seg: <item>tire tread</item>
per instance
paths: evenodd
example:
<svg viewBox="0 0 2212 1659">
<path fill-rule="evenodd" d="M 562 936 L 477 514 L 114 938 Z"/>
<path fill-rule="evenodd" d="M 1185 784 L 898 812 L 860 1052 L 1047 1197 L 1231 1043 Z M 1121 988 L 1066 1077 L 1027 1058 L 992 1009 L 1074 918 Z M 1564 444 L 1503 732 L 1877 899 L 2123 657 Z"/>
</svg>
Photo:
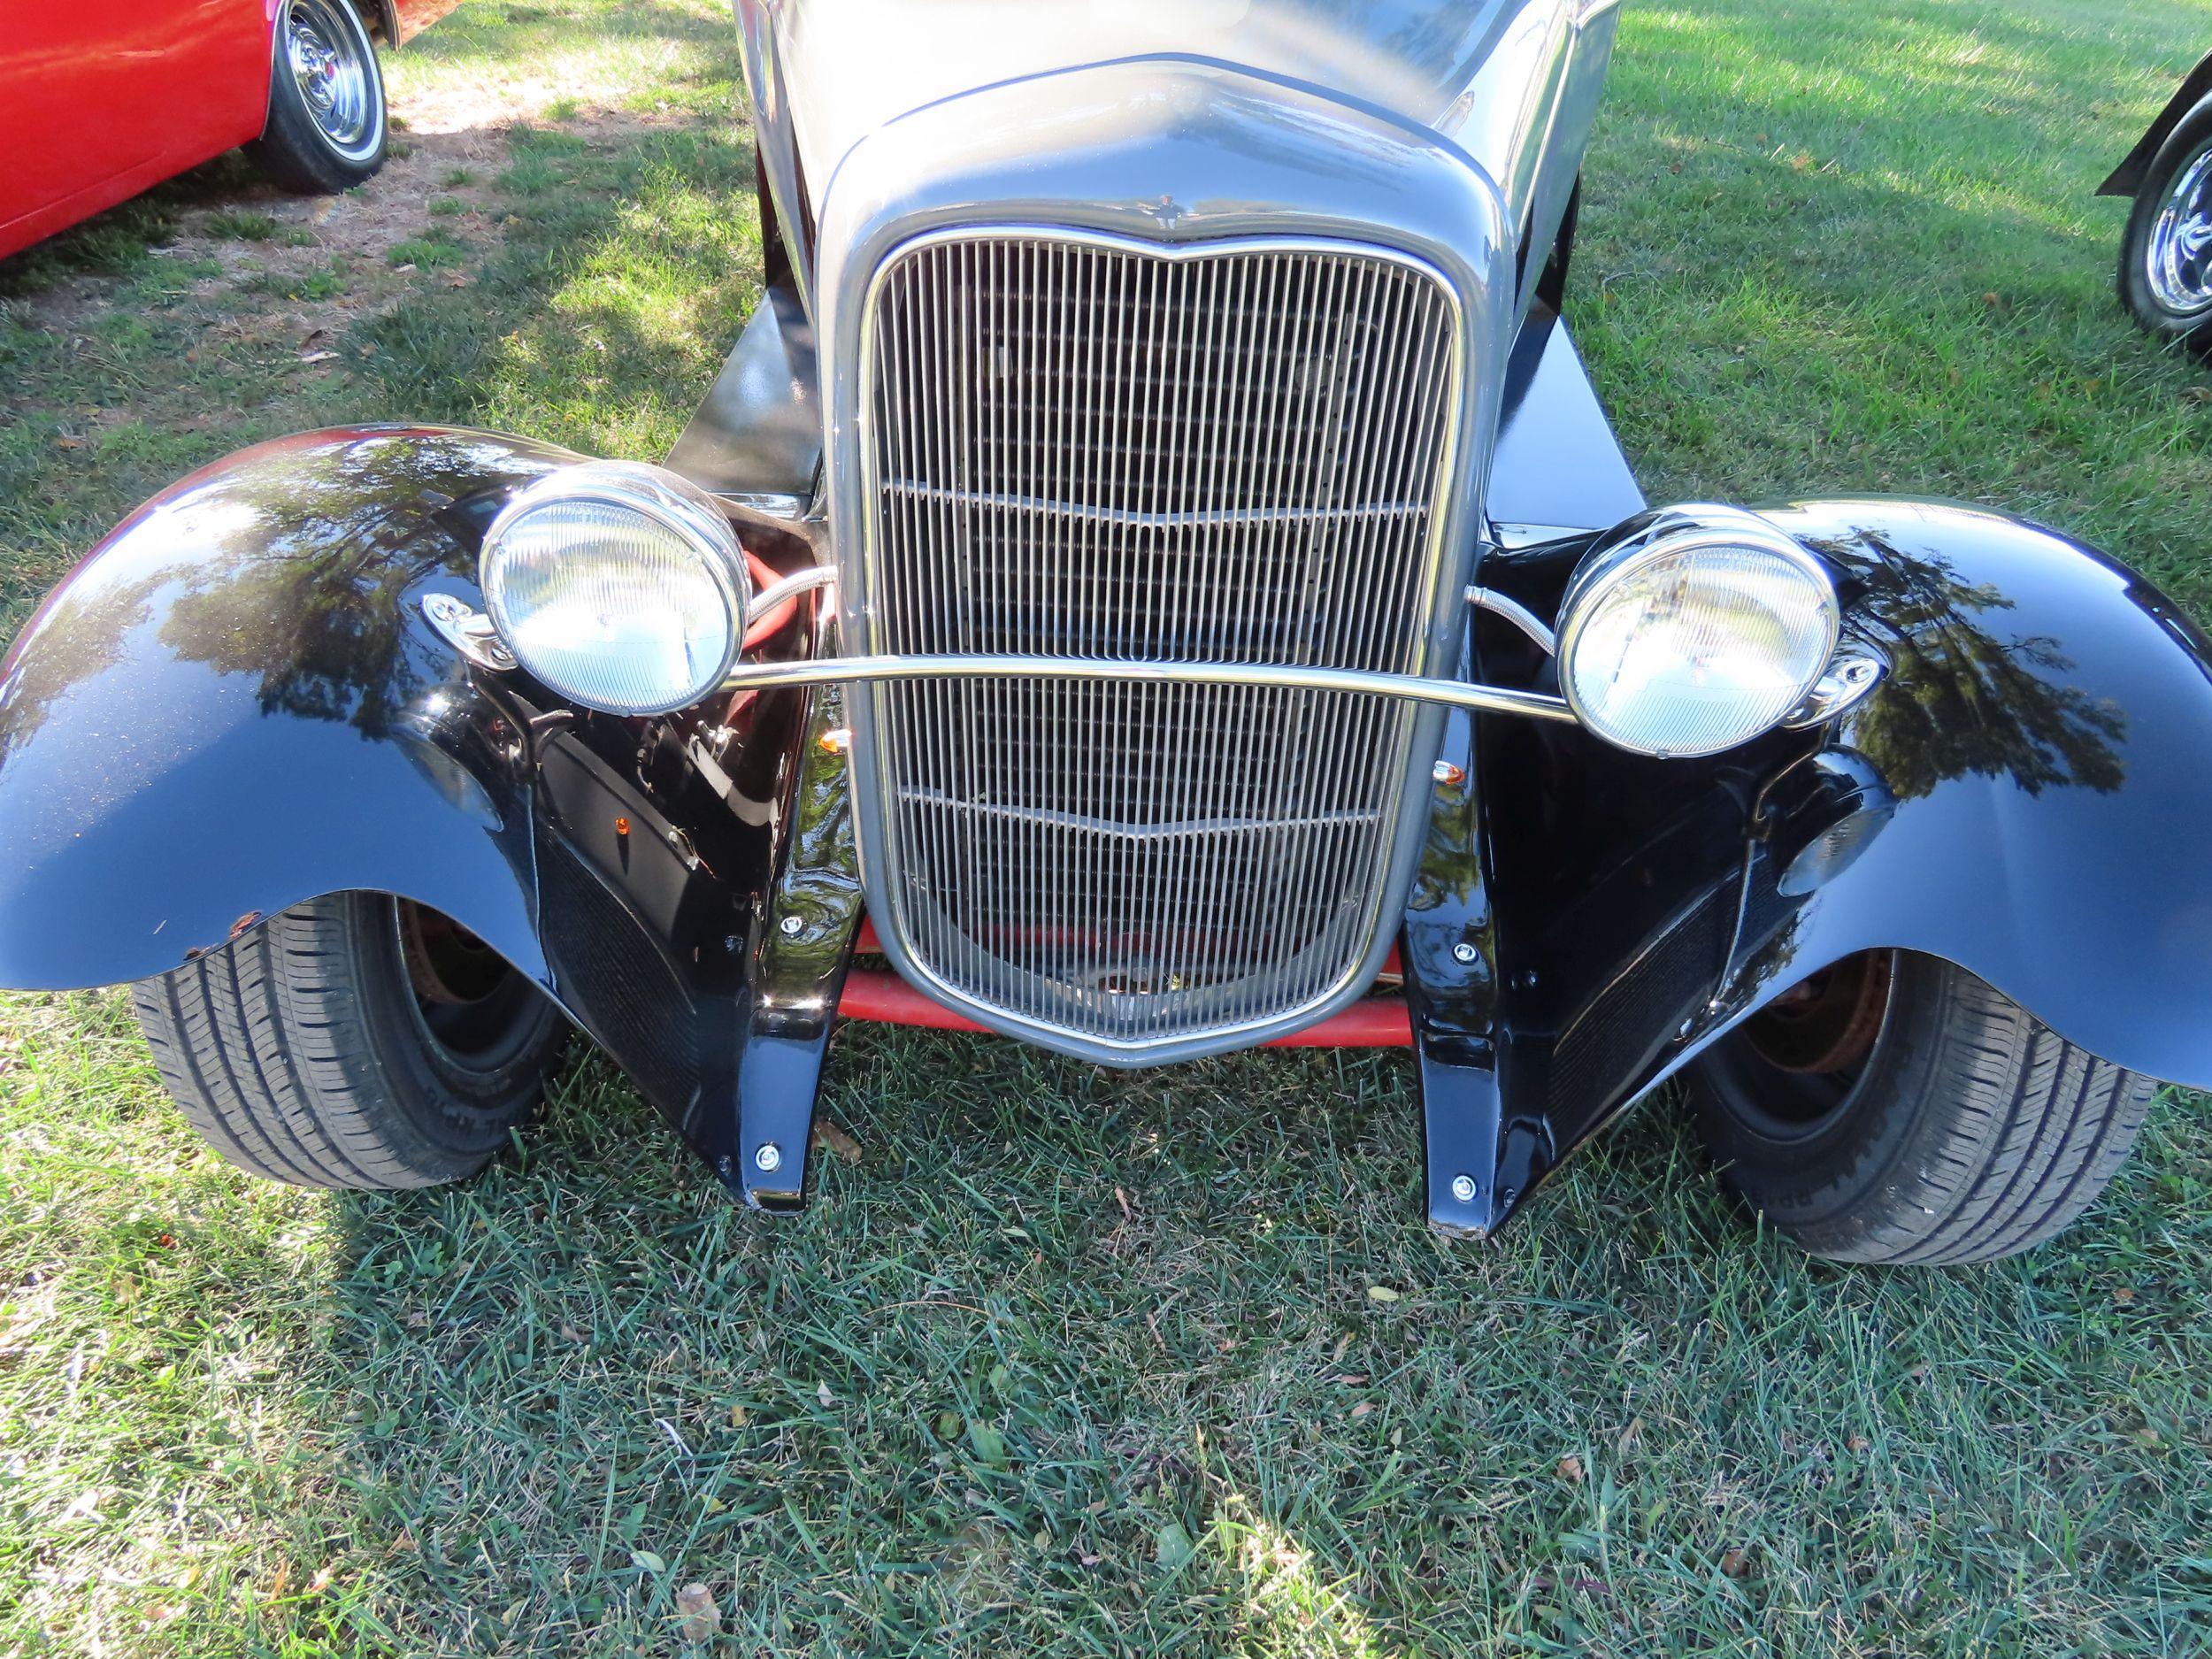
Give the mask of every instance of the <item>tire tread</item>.
<svg viewBox="0 0 2212 1659">
<path fill-rule="evenodd" d="M 1908 1114 L 1909 1125 L 1871 1178 L 1852 1159 L 1825 1166 L 1786 1167 L 1740 1156 L 1727 1166 L 1730 1183 L 1812 1253 L 1837 1260 L 1900 1265 L 1961 1265 L 1991 1261 L 2028 1249 L 2065 1229 L 2093 1204 L 2126 1160 L 2147 1115 L 2158 1085 L 2072 1044 L 1989 985 L 1955 968 L 1928 962 L 1919 973 L 1927 1006 L 1915 1023 L 1927 1052 L 1901 1076 L 1888 1108 Z M 1709 1084 L 1695 1087 L 1709 1139 L 1726 1143 L 1728 1106 Z"/>
<path fill-rule="evenodd" d="M 165 976 L 133 987 L 134 1007 L 158 1073 L 190 1124 L 222 1157 L 249 1172 L 290 1185 L 334 1190 L 394 1189 L 434 1185 L 469 1173 L 490 1156 L 480 1133 L 472 1142 L 426 1130 L 424 1105 L 400 1097 L 422 1094 L 421 1081 L 402 1074 L 376 1042 L 358 936 L 382 902 L 341 895 L 302 903 Z M 525 1093 L 488 1109 L 496 1119 L 520 1117 L 534 1093 L 534 1075 Z"/>
</svg>

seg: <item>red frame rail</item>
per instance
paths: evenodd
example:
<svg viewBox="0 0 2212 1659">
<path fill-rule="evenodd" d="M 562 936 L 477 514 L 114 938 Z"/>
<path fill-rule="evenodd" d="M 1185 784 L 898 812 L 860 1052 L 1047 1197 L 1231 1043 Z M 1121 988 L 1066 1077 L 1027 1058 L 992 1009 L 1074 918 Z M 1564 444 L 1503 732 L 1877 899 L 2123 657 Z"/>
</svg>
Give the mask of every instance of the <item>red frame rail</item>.
<svg viewBox="0 0 2212 1659">
<path fill-rule="evenodd" d="M 928 996 L 892 969 L 855 966 L 848 975 L 838 1010 L 841 1018 L 961 1032 L 982 1032 L 988 1029 Z M 1271 1041 L 1268 1047 L 1408 1047 L 1412 1043 L 1408 1005 L 1401 994 L 1368 996 L 1316 1025 Z M 879 955 L 882 950 L 871 922 L 864 918 L 855 949 L 860 954 Z M 1401 970 L 1394 948 L 1383 972 L 1395 974 Z"/>
</svg>

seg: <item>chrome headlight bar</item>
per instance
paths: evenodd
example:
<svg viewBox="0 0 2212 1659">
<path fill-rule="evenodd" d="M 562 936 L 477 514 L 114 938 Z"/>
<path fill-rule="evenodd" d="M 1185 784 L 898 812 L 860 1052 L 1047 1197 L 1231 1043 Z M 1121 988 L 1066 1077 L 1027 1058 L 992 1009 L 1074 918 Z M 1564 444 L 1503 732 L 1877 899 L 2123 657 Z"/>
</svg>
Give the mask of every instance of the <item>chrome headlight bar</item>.
<svg viewBox="0 0 2212 1659">
<path fill-rule="evenodd" d="M 757 588 L 748 575 L 734 531 L 707 518 L 710 498 L 662 469 L 598 462 L 551 475 L 526 491 L 492 526 L 483 561 L 495 631 L 451 595 L 426 595 L 425 617 L 461 652 L 481 667 L 506 668 L 508 655 L 578 704 L 622 715 L 673 711 L 712 693 L 813 685 L 939 679 L 1012 678 L 1286 688 L 1373 695 L 1583 726 L 1614 746 L 1656 757 L 1710 756 L 1774 729 L 1825 722 L 1871 692 L 1884 666 L 1867 650 L 1839 648 L 1839 605 L 1825 565 L 1758 514 L 1731 507 L 1681 506 L 1640 515 L 1594 543 L 1575 569 L 1554 626 L 1493 588 L 1470 588 L 1467 600 L 1504 617 L 1556 658 L 1563 695 L 1405 675 L 1280 664 L 992 654 L 879 656 L 747 663 L 737 656 L 746 623 L 799 593 L 834 585 L 826 565 Z M 532 638 L 517 589 L 541 600 L 545 639 Z M 641 644 L 649 672 L 625 661 L 632 642 Z"/>
</svg>

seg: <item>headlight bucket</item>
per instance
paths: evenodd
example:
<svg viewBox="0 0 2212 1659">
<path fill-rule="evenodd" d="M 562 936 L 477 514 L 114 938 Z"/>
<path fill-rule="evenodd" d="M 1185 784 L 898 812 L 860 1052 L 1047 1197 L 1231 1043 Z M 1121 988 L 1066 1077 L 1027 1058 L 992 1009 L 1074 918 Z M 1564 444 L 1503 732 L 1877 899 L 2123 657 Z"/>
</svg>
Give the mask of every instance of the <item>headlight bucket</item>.
<svg viewBox="0 0 2212 1659">
<path fill-rule="evenodd" d="M 1668 509 L 1632 519 L 1584 556 L 1561 603 L 1556 656 L 1562 694 L 1580 723 L 1616 747 L 1660 757 L 1695 757 L 1723 752 L 1774 728 L 1801 703 L 1829 664 L 1838 642 L 1840 608 L 1827 569 L 1795 540 L 1756 515 L 1740 509 L 1701 505 Z"/>
<path fill-rule="evenodd" d="M 587 708 L 625 716 L 662 715 L 693 705 L 721 683 L 741 649 L 753 588 L 735 532 L 711 496 L 676 473 L 638 463 L 596 461 L 562 469 L 529 484 L 503 508 L 486 531 L 480 562 L 480 580 L 493 624 L 522 667 L 559 695 Z"/>
</svg>

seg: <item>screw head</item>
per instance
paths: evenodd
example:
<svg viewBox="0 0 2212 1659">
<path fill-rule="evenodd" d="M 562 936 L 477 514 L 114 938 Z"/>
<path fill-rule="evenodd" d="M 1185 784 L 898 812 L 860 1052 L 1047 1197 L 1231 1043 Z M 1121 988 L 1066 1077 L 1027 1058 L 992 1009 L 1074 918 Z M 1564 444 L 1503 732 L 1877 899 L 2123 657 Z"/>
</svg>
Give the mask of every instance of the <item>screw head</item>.
<svg viewBox="0 0 2212 1659">
<path fill-rule="evenodd" d="M 1454 946 L 1452 955 L 1455 960 L 1463 964 L 1471 964 L 1478 959 L 1479 952 L 1472 943 L 1462 942 Z"/>
<path fill-rule="evenodd" d="M 754 1158 L 755 1167 L 764 1173 L 775 1171 L 781 1164 L 782 1156 L 780 1147 L 773 1141 L 763 1143 L 757 1150 Z"/>
<path fill-rule="evenodd" d="M 796 913 L 784 917 L 780 925 L 781 933 L 787 936 L 795 936 L 803 929 L 803 921 Z"/>
<path fill-rule="evenodd" d="M 1450 1189 L 1455 1199 L 1463 1203 L 1471 1202 L 1479 1191 L 1476 1181 L 1470 1174 L 1461 1173 L 1453 1178 Z"/>
</svg>

